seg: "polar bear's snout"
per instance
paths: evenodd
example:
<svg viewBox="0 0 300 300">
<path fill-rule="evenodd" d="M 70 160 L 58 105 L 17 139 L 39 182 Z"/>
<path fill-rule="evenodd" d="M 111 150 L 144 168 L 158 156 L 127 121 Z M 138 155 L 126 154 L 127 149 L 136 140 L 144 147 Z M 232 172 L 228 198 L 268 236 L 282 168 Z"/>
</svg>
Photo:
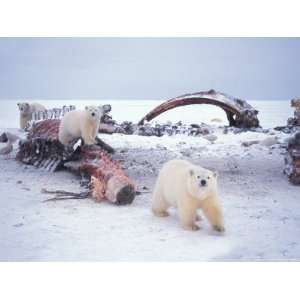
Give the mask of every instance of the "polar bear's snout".
<svg viewBox="0 0 300 300">
<path fill-rule="evenodd" d="M 205 186 L 207 185 L 207 181 L 204 179 L 203 178 L 200 182 L 200 185 L 204 187 Z"/>
</svg>

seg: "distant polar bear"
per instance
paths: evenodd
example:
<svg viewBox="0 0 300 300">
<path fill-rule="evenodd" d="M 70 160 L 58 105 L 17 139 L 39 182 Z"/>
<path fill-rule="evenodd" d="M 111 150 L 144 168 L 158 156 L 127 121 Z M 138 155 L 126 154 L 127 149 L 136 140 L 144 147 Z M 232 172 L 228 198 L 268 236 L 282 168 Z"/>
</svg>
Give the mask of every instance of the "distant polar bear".
<svg viewBox="0 0 300 300">
<path fill-rule="evenodd" d="M 103 111 L 101 107 L 93 106 L 86 106 L 84 110 L 74 110 L 69 112 L 65 114 L 61 121 L 59 129 L 59 140 L 62 144 L 67 145 L 71 141 L 76 138 L 83 138 L 85 144 L 90 145 L 95 144 L 95 139 L 98 133 L 101 118 L 103 114 Z"/>
<path fill-rule="evenodd" d="M 46 109 L 44 106 L 38 103 L 19 103 L 17 104 L 20 112 L 20 128 L 24 130 L 28 123 L 28 122 L 32 120 L 32 115 L 34 112 L 45 111 Z"/>
<path fill-rule="evenodd" d="M 181 225 L 184 229 L 191 230 L 196 230 L 201 229 L 194 223 L 201 219 L 197 214 L 197 209 L 201 209 L 215 230 L 221 232 L 225 231 L 223 220 L 223 215 L 218 197 L 217 184 L 217 174 L 211 171 L 195 165 L 185 160 L 171 160 L 164 165 L 159 174 L 155 187 L 153 195 L 152 211 L 156 216 L 163 217 L 168 216 L 167 209 L 171 206 L 177 207 Z"/>
</svg>

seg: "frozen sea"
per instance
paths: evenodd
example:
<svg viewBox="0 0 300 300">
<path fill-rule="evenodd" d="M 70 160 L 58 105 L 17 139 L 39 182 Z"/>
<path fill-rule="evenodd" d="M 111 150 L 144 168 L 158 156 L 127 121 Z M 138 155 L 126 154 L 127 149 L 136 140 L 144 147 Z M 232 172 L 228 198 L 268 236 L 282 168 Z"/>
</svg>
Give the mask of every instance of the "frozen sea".
<svg viewBox="0 0 300 300">
<path fill-rule="evenodd" d="M 112 115 L 115 120 L 119 122 L 127 120 L 136 123 L 147 113 L 156 106 L 163 102 L 158 100 L 46 100 L 38 100 L 33 102 L 39 102 L 49 109 L 56 107 L 60 108 L 64 105 L 74 105 L 80 109 L 87 105 L 93 105 L 112 104 Z M 221 124 L 227 124 L 226 116 L 223 110 L 213 105 L 189 105 L 191 106 L 179 107 L 166 112 L 157 117 L 152 121 L 159 122 L 163 122 L 171 120 L 175 122 L 180 120 L 185 124 L 205 122 L 209 124 L 213 118 L 219 118 L 223 121 Z M 293 112 L 290 106 L 290 101 L 284 100 L 278 100 L 274 101 L 268 100 L 253 100 L 248 102 L 259 111 L 259 118 L 261 126 L 267 128 L 271 128 L 280 125 L 285 125 L 288 118 L 292 116 Z M 15 128 L 19 126 L 17 117 L 18 113 L 17 102 L 27 102 L 23 100 L 0 100 L 0 128 Z"/>
</svg>

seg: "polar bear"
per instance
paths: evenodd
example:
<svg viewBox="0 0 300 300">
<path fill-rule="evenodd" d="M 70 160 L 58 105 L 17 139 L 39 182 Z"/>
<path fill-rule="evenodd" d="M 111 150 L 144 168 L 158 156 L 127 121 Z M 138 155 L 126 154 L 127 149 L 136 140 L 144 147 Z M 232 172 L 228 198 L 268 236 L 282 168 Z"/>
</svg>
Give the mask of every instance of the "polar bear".
<svg viewBox="0 0 300 300">
<path fill-rule="evenodd" d="M 17 103 L 20 113 L 20 127 L 21 129 L 25 129 L 25 128 L 28 123 L 28 122 L 32 120 L 32 115 L 34 112 L 45 111 L 46 111 L 46 108 L 42 105 L 38 103 L 29 103 L 23 102 L 25 103 Z"/>
<path fill-rule="evenodd" d="M 61 121 L 59 129 L 59 140 L 62 144 L 67 145 L 68 143 L 76 138 L 83 138 L 85 144 L 90 145 L 97 143 L 95 139 L 98 133 L 101 118 L 103 114 L 103 111 L 101 107 L 93 106 L 86 106 L 84 110 L 74 110 L 69 112 L 65 114 Z"/>
<path fill-rule="evenodd" d="M 184 160 L 171 160 L 162 167 L 155 185 L 153 196 L 152 210 L 155 215 L 161 217 L 169 216 L 167 210 L 170 206 L 177 207 L 181 225 L 185 230 L 197 230 L 201 228 L 195 222 L 201 219 L 197 214 L 197 209 L 201 209 L 208 220 L 215 230 L 221 232 L 225 231 L 223 220 L 223 215 L 218 197 L 217 184 L 217 174 L 211 171 Z"/>
</svg>

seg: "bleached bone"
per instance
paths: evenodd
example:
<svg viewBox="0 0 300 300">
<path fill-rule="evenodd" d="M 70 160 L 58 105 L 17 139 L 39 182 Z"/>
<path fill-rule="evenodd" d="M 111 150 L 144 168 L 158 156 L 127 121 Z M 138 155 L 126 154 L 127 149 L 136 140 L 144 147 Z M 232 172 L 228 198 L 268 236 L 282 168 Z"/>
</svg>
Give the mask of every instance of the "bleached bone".
<svg viewBox="0 0 300 300">
<path fill-rule="evenodd" d="M 245 101 L 237 98 L 232 97 L 223 93 L 217 92 L 214 90 L 209 90 L 209 91 L 187 94 L 168 100 L 156 107 L 147 114 L 139 121 L 138 125 L 143 125 L 145 121 L 150 121 L 162 113 L 171 109 L 182 106 L 194 104 L 209 104 L 217 106 L 221 108 L 225 111 L 230 126 L 234 126 L 244 128 L 259 127 L 259 121 L 257 117 L 258 111 Z"/>
</svg>

